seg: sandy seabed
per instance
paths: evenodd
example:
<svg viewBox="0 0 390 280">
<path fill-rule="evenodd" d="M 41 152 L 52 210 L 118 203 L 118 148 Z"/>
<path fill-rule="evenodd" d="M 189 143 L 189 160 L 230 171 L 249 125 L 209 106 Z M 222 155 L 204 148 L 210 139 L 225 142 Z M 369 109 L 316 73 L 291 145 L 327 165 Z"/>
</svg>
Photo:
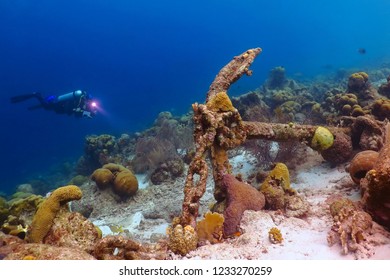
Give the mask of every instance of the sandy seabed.
<svg viewBox="0 0 390 280">
<path fill-rule="evenodd" d="M 317 153 L 311 152 L 304 164 L 296 167 L 291 178 L 291 185 L 310 205 L 309 211 L 303 218 L 287 217 L 280 211 L 263 210 L 259 211 L 246 211 L 241 221 L 241 226 L 243 234 L 238 237 L 224 240 L 220 243 L 203 245 L 185 256 L 170 254 L 171 259 L 201 259 L 224 260 L 241 259 L 288 260 L 390 259 L 390 233 L 381 226 L 375 223 L 370 234 L 365 242 L 359 245 L 355 251 L 351 251 L 344 255 L 340 244 L 328 245 L 327 237 L 333 223 L 329 210 L 329 200 L 336 197 L 347 197 L 354 201 L 358 201 L 360 197 L 359 187 L 352 181 L 343 164 L 332 169 Z M 140 189 L 130 201 L 118 202 L 109 193 L 101 192 L 89 184 L 83 186 L 84 197 L 82 204 L 101 205 L 94 208 L 90 219 L 102 229 L 104 235 L 113 234 L 119 234 L 114 229 L 120 228 L 120 235 L 124 233 L 138 241 L 145 242 L 156 242 L 159 238 L 164 238 L 166 229 L 173 217 L 180 214 L 183 195 L 184 177 L 177 180 L 156 186 L 149 184 L 145 176 L 139 175 Z M 230 160 L 235 170 L 245 174 L 253 171 L 254 159 L 246 152 L 238 154 Z M 200 212 L 205 214 L 213 200 L 213 180 L 209 177 L 206 193 L 202 198 Z M 283 242 L 279 244 L 273 244 L 269 239 L 268 232 L 272 227 L 276 227 L 282 232 Z"/>
</svg>

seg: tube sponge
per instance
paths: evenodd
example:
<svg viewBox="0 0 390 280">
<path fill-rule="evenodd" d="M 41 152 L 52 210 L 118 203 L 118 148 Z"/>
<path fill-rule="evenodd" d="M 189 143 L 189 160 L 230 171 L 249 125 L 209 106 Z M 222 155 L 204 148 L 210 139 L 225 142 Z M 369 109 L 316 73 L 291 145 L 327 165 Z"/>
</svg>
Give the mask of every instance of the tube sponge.
<svg viewBox="0 0 390 280">
<path fill-rule="evenodd" d="M 52 192 L 52 194 L 41 204 L 33 218 L 33 219 L 28 235 L 28 241 L 35 243 L 41 243 L 49 231 L 53 223 L 55 217 L 61 206 L 73 200 L 77 200 L 81 199 L 82 195 L 80 188 L 74 185 L 69 185 L 67 186 L 61 187 Z"/>
</svg>

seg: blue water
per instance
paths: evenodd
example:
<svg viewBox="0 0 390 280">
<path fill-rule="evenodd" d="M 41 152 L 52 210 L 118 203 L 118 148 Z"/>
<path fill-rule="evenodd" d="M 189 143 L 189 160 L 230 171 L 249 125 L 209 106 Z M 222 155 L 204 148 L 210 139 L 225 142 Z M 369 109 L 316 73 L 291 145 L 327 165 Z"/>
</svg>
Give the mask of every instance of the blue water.
<svg viewBox="0 0 390 280">
<path fill-rule="evenodd" d="M 76 159 L 83 154 L 84 136 L 91 134 L 109 133 L 118 136 L 122 133 L 130 133 L 149 127 L 160 111 L 168 110 L 176 114 L 187 113 L 192 102 L 203 102 L 209 86 L 218 72 L 233 56 L 253 47 L 263 47 L 263 52 L 256 60 L 252 67 L 254 74 L 251 78 L 243 78 L 232 86 L 230 93 L 237 95 L 257 88 L 263 83 L 271 69 L 276 66 L 285 66 L 288 75 L 300 74 L 307 78 L 325 71 L 323 66 L 363 68 L 383 62 L 388 62 L 390 46 L 390 2 L 386 0 L 367 1 L 337 0 L 275 0 L 271 1 L 251 0 L 201 0 L 191 1 L 155 0 L 143 1 L 121 0 L 110 1 L 96 0 L 39 0 L 1 0 L 0 5 L 0 96 L 2 105 L 0 111 L 1 138 L 0 191 L 12 192 L 17 184 L 24 183 L 31 174 L 43 174 L 54 164 Z M 95 119 L 78 119 L 45 111 L 27 111 L 27 107 L 36 104 L 31 100 L 18 104 L 9 104 L 10 96 L 38 91 L 44 94 L 63 94 L 78 89 L 86 90 L 100 101 L 101 111 Z M 364 47 L 368 52 L 363 56 L 356 51 Z"/>
</svg>

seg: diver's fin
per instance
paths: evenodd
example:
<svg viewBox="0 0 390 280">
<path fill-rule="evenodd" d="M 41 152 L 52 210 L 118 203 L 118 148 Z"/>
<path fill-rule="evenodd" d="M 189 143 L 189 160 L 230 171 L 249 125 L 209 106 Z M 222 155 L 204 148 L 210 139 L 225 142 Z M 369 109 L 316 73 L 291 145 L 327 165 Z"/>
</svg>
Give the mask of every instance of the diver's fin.
<svg viewBox="0 0 390 280">
<path fill-rule="evenodd" d="M 36 98 L 37 97 L 37 93 L 31 93 L 33 94 L 28 94 L 16 96 L 11 97 L 10 101 L 12 102 L 10 103 L 18 103 L 34 97 Z"/>
</svg>

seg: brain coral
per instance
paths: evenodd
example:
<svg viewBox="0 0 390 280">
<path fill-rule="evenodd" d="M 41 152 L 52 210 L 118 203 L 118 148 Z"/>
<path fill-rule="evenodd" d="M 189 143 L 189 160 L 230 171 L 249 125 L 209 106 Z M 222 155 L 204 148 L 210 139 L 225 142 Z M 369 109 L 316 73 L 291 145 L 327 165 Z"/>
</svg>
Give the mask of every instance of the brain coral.
<svg viewBox="0 0 390 280">
<path fill-rule="evenodd" d="M 96 182 L 96 184 L 98 187 L 103 189 L 111 186 L 112 182 L 114 178 L 114 174 L 108 169 L 104 168 L 98 168 L 92 173 L 91 178 L 92 180 Z"/>
<path fill-rule="evenodd" d="M 104 164 L 102 168 L 96 169 L 91 176 L 91 179 L 95 181 L 98 187 L 101 188 L 112 187 L 113 191 L 119 195 L 125 197 L 134 195 L 138 189 L 138 181 L 134 174 L 128 169 L 121 165 L 117 164 L 110 163 L 108 164 Z"/>
<path fill-rule="evenodd" d="M 390 100 L 388 99 L 381 98 L 376 100 L 375 101 L 372 105 L 371 112 L 377 119 L 382 120 L 389 119 L 390 117 Z"/>
<path fill-rule="evenodd" d="M 133 174 L 131 171 L 122 171 L 117 173 L 115 177 L 114 182 L 113 190 L 117 193 L 121 195 L 130 196 L 135 194 L 138 189 L 138 183 L 137 179 Z"/>
<path fill-rule="evenodd" d="M 349 77 L 348 84 L 348 92 L 360 91 L 366 87 L 368 80 L 368 74 L 364 72 L 356 72 L 358 73 L 354 73 Z"/>
</svg>

